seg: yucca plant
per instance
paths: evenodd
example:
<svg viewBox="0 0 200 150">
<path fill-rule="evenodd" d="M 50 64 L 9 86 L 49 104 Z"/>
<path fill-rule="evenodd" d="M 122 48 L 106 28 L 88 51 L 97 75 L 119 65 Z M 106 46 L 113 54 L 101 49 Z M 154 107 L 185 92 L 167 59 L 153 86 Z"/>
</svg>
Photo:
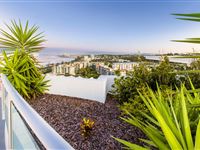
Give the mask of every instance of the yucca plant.
<svg viewBox="0 0 200 150">
<path fill-rule="evenodd" d="M 129 149 L 134 149 L 138 150 L 149 149 L 153 147 L 160 149 L 173 149 L 182 150 L 180 149 L 189 150 L 196 150 L 200 149 L 200 116 L 199 111 L 194 109 L 199 109 L 200 105 L 200 99 L 199 94 L 194 92 L 195 90 L 193 86 L 193 91 L 188 91 L 183 85 L 180 90 L 178 88 L 175 96 L 169 95 L 167 102 L 164 98 L 161 92 L 158 87 L 158 92 L 154 92 L 149 88 L 149 94 L 142 95 L 140 92 L 140 96 L 149 110 L 150 114 L 148 114 L 141 112 L 142 115 L 147 118 L 145 122 L 140 121 L 133 115 L 129 113 L 129 118 L 121 118 L 125 121 L 137 127 L 143 131 L 149 139 L 140 139 L 145 143 L 144 147 L 129 142 L 121 139 L 115 139 L 125 145 Z"/>
<path fill-rule="evenodd" d="M 38 33 L 39 26 L 34 25 L 30 27 L 29 26 L 29 22 L 27 21 L 25 26 L 24 28 L 20 20 L 19 20 L 18 24 L 14 19 L 12 22 L 11 20 L 11 25 L 5 24 L 7 28 L 7 30 L 0 29 L 0 34 L 2 35 L 0 38 L 0 47 L 4 49 L 5 50 L 13 50 L 13 51 L 17 49 L 20 51 L 30 52 L 34 52 L 38 51 L 42 49 L 42 44 L 45 40 L 42 32 Z"/>
<path fill-rule="evenodd" d="M 0 29 L 0 35 L 1 33 L 0 42 L 0 47 L 4 49 L 3 54 L 4 58 L 3 62 L 1 62 L 1 67 L 0 69 L 3 74 L 7 75 L 7 76 L 9 80 L 22 96 L 29 98 L 34 97 L 45 92 L 48 87 L 47 82 L 44 78 L 46 77 L 41 73 L 37 60 L 29 53 L 38 51 L 42 49 L 42 43 L 45 41 L 43 37 L 42 33 L 37 33 L 38 31 L 38 27 L 34 25 L 35 26 L 29 27 L 28 20 L 24 28 L 20 20 L 18 24 L 16 21 L 11 21 L 11 25 L 10 26 L 6 24 L 7 28 L 7 30 Z M 9 56 L 5 53 L 9 50 L 13 51 Z"/>
<path fill-rule="evenodd" d="M 0 62 L 1 66 L 0 69 L 2 73 L 6 75 L 11 82 L 13 86 L 17 89 L 20 94 L 25 97 L 28 98 L 34 97 L 45 92 L 46 91 L 48 87 L 47 82 L 49 81 L 45 80 L 44 81 L 44 77 L 34 63 L 33 59 L 28 55 L 20 53 L 18 49 L 16 49 L 13 55 L 9 56 L 8 57 L 4 50 L 3 52 L 4 60 L 4 62 Z"/>
</svg>

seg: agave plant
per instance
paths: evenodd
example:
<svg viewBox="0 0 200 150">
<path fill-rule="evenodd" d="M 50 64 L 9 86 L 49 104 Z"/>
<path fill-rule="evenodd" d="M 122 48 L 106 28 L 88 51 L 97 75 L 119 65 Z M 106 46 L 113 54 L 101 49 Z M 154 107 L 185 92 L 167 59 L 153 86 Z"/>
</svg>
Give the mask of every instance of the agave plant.
<svg viewBox="0 0 200 150">
<path fill-rule="evenodd" d="M 188 91 L 183 85 L 179 91 L 177 88 L 177 92 L 175 96 L 176 97 L 169 95 L 168 100 L 169 101 L 165 101 L 161 92 L 158 87 L 158 93 L 153 92 L 150 88 L 148 88 L 150 95 L 143 95 L 140 93 L 142 99 L 150 112 L 150 115 L 142 112 L 140 113 L 146 118 L 146 122 L 139 121 L 136 117 L 129 113 L 129 118 L 121 118 L 125 121 L 137 127 L 143 131 L 149 139 L 140 139 L 145 143 L 145 147 L 140 146 L 121 139 L 115 139 L 125 145 L 127 148 L 132 149 L 140 150 L 149 149 L 153 147 L 160 149 L 175 149 L 182 150 L 180 149 L 188 150 L 192 150 L 192 149 L 196 150 L 200 149 L 200 117 L 199 112 L 200 102 L 200 98 L 198 93 L 189 93 L 195 91 L 194 86 L 192 91 Z M 198 108 L 198 111 L 194 110 Z M 199 115 L 193 115 L 197 113 Z"/>
<path fill-rule="evenodd" d="M 34 25 L 34 26 L 29 27 L 29 22 L 27 21 L 25 26 L 24 28 L 20 20 L 18 24 L 14 19 L 12 22 L 11 20 L 11 25 L 5 24 L 7 28 L 8 31 L 1 29 L 0 30 L 0 34 L 2 35 L 0 38 L 0 47 L 3 48 L 5 49 L 3 50 L 15 50 L 17 49 L 23 51 L 29 52 L 33 52 L 38 51 L 42 49 L 42 44 L 45 40 L 42 32 L 37 34 L 39 27 Z"/>
</svg>

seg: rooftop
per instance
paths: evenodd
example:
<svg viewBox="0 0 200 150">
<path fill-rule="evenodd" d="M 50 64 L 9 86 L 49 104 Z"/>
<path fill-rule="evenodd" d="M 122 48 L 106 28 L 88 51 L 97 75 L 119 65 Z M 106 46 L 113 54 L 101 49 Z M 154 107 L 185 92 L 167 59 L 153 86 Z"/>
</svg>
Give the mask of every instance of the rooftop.
<svg viewBox="0 0 200 150">
<path fill-rule="evenodd" d="M 111 150 L 109 149 L 122 150 L 122 145 L 111 137 L 112 136 L 127 140 L 136 143 L 141 144 L 137 138 L 143 138 L 144 134 L 140 130 L 135 127 L 131 125 L 126 123 L 122 120 L 119 117 L 121 113 L 120 109 L 118 107 L 118 102 L 114 99 L 108 96 L 105 104 L 89 100 L 84 99 L 65 96 L 54 95 L 47 94 L 32 100 L 30 103 L 33 108 L 55 129 L 58 133 L 76 149 L 80 149 L 85 150 L 90 149 L 94 149 Z M 80 127 L 81 121 L 83 117 L 89 118 L 95 122 L 94 127 L 89 137 L 85 138 L 81 135 Z"/>
</svg>

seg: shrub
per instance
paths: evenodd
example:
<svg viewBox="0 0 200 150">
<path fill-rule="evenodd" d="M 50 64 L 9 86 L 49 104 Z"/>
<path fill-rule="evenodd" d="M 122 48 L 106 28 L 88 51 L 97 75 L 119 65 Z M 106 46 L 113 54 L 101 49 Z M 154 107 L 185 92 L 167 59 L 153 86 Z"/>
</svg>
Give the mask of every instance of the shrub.
<svg viewBox="0 0 200 150">
<path fill-rule="evenodd" d="M 121 74 L 119 69 L 117 70 L 115 70 L 114 73 L 116 76 L 120 76 L 120 74 Z"/>
<path fill-rule="evenodd" d="M 177 85 L 176 74 L 172 72 L 176 71 L 175 70 L 174 65 L 170 64 L 169 60 L 167 56 L 165 56 L 158 66 L 154 68 L 153 69 L 152 67 L 150 80 L 148 84 L 153 90 L 156 90 L 157 86 L 156 85 L 156 81 L 159 85 L 167 87 L 172 87 L 170 88 L 175 89 L 176 85 Z"/>
<path fill-rule="evenodd" d="M 134 114 L 134 116 L 138 119 L 142 121 L 147 119 L 142 115 L 141 116 L 141 112 L 149 114 L 150 113 L 144 102 L 140 96 L 141 95 L 136 95 L 134 99 L 129 99 L 129 101 L 127 102 L 125 102 L 119 106 L 122 111 L 122 114 L 126 114 L 124 115 L 130 114 Z M 167 87 L 163 86 L 161 86 L 160 89 L 163 95 L 163 98 L 165 101 L 169 100 L 167 99 L 168 95 L 174 96 L 175 93 L 176 92 L 171 89 Z M 146 95 L 150 96 L 149 91 L 148 93 L 148 88 L 144 87 L 139 89 L 138 88 L 138 93 L 139 92 Z"/>
<path fill-rule="evenodd" d="M 83 68 L 79 69 L 76 75 L 79 76 L 86 78 L 98 78 L 100 74 L 92 67 L 85 67 L 87 68 Z"/>
<path fill-rule="evenodd" d="M 174 67 L 173 65 L 169 63 L 169 59 L 165 56 L 163 60 L 157 67 L 152 68 L 148 66 L 148 64 L 144 62 L 140 62 L 139 66 L 134 66 L 133 71 L 129 72 L 126 76 L 119 77 L 115 79 L 115 82 L 113 86 L 112 95 L 119 101 L 121 110 L 126 113 L 126 110 L 129 110 L 129 112 L 134 114 L 138 114 L 137 118 L 139 119 L 143 119 L 143 116 L 142 116 L 137 112 L 143 110 L 144 112 L 148 111 L 143 102 L 138 94 L 138 90 L 142 93 L 146 93 L 147 89 L 146 88 L 146 84 L 150 87 L 155 91 L 157 90 L 156 83 L 158 83 L 162 89 L 161 89 L 164 93 L 168 92 L 172 92 L 172 90 L 176 88 L 175 87 L 180 85 L 180 81 L 179 83 L 177 79 L 175 73 L 170 73 L 174 71 Z"/>
<path fill-rule="evenodd" d="M 190 78 L 195 88 L 200 88 L 200 72 L 196 70 L 200 70 L 200 59 L 197 59 L 195 60 L 191 63 L 189 68 L 188 69 L 195 71 L 195 70 L 198 72 L 188 73 L 186 71 L 185 76 L 186 76 Z M 186 86 L 189 86 L 190 84 L 188 81 L 187 79 Z"/>
<path fill-rule="evenodd" d="M 122 113 L 122 115 L 126 115 L 130 113 L 132 114 L 136 114 L 135 115 L 139 120 L 143 120 L 145 119 L 140 113 L 141 111 L 147 113 L 149 112 L 147 108 L 142 100 L 139 96 L 135 96 L 137 97 L 134 99 L 130 99 L 129 102 L 125 102 L 121 105 L 118 107 L 121 109 Z"/>
<path fill-rule="evenodd" d="M 194 93 L 191 94 L 185 87 L 186 86 L 181 86 L 180 90 L 177 89 L 175 97 L 169 94 L 167 102 L 164 100 L 163 95 L 158 87 L 158 92 L 154 93 L 152 89 L 148 88 L 150 95 L 140 93 L 140 96 L 148 109 L 150 113 L 150 115 L 141 111 L 141 114 L 146 117 L 146 121 L 141 121 L 135 117 L 136 116 L 130 113 L 128 118 L 121 118 L 125 121 L 137 127 L 143 131 L 149 139 L 140 139 L 145 143 L 145 147 L 140 146 L 121 139 L 115 139 L 117 140 L 126 146 L 130 149 L 148 149 L 152 147 L 160 149 L 200 149 L 200 123 L 199 110 L 195 108 L 200 108 L 200 97 L 198 93 L 196 93 L 194 87 L 192 87 Z"/>
<path fill-rule="evenodd" d="M 112 93 L 115 98 L 122 104 L 124 102 L 129 102 L 129 99 L 134 99 L 138 94 L 137 89 L 142 89 L 147 85 L 156 91 L 156 82 L 163 87 L 167 88 L 171 87 L 173 90 L 178 84 L 179 86 L 178 81 L 176 78 L 176 74 L 171 72 L 175 71 L 173 65 L 169 63 L 169 59 L 165 56 L 164 59 L 157 67 L 153 68 L 149 67 L 147 63 L 143 62 L 139 62 L 141 63 L 137 66 L 134 66 L 133 71 L 129 72 L 127 76 L 123 76 L 115 79 L 115 83 L 113 87 Z"/>
<path fill-rule="evenodd" d="M 94 121 L 90 120 L 92 119 L 83 118 L 81 124 L 80 125 L 81 131 L 81 135 L 85 137 L 89 136 L 92 130 L 94 125 Z"/>
<path fill-rule="evenodd" d="M 115 83 L 113 86 L 113 88 L 112 93 L 115 98 L 122 104 L 125 102 L 129 102 L 130 99 L 134 99 L 138 94 L 137 93 L 137 89 L 143 88 L 144 87 L 146 83 L 148 83 L 150 75 L 150 71 L 146 65 L 145 63 L 140 63 L 139 66 L 136 66 L 134 67 L 134 71 L 128 73 L 127 76 L 122 76 L 115 79 Z"/>
</svg>

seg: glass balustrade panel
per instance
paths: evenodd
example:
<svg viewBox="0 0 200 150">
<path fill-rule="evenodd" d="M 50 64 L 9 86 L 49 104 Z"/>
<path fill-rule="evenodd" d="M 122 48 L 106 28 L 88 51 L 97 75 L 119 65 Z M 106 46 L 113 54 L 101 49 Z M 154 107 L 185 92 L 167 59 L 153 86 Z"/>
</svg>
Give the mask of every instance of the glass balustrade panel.
<svg viewBox="0 0 200 150">
<path fill-rule="evenodd" d="M 11 104 L 11 121 L 12 143 L 12 148 L 17 150 L 26 149 L 39 149 L 39 148 L 34 138 L 29 130 L 26 125 L 24 121 L 19 113 L 13 104 Z"/>
</svg>

